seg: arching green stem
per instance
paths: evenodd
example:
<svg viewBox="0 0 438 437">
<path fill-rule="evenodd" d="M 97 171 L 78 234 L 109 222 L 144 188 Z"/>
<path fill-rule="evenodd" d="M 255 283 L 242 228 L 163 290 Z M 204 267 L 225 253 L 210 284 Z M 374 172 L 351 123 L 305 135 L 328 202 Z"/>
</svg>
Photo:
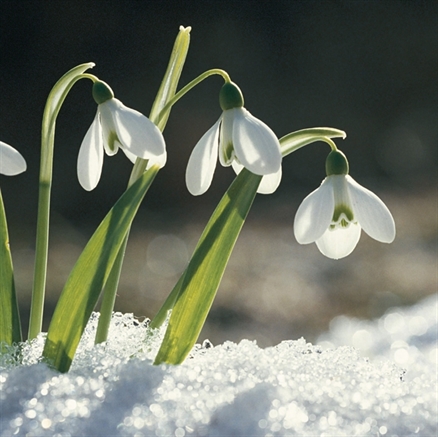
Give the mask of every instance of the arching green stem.
<svg viewBox="0 0 438 437">
<path fill-rule="evenodd" d="M 336 144 L 330 138 L 346 138 L 346 134 L 344 131 L 332 128 L 319 128 L 311 128 L 299 130 L 286 135 L 279 140 L 281 148 L 282 156 L 284 157 L 309 144 L 319 141 L 325 142 L 330 146 L 332 150 L 337 150 Z"/>
<path fill-rule="evenodd" d="M 48 246 L 49 232 L 50 202 L 53 167 L 54 144 L 56 120 L 63 103 L 70 90 L 77 81 L 83 78 L 92 79 L 92 75 L 84 74 L 84 71 L 94 66 L 93 62 L 79 65 L 68 72 L 57 82 L 49 94 L 43 116 L 41 142 L 41 160 L 40 167 L 38 213 L 37 222 L 34 278 L 33 285 L 28 337 L 30 339 L 34 338 L 41 332 L 47 271 Z"/>
<path fill-rule="evenodd" d="M 225 82 L 231 82 L 230 77 L 227 72 L 221 69 L 212 69 L 203 73 L 183 87 L 182 89 L 175 94 L 173 98 L 169 100 L 158 115 L 156 122 L 157 126 L 159 124 L 161 119 L 166 112 L 170 110 L 170 108 L 188 92 L 196 86 L 207 78 L 213 75 L 218 75 L 222 76 Z"/>
</svg>

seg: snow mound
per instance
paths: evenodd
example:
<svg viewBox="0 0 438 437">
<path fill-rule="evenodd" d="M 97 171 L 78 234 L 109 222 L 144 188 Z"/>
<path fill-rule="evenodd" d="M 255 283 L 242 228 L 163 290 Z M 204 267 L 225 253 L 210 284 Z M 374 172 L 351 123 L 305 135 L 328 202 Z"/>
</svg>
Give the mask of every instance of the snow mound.
<svg viewBox="0 0 438 437">
<path fill-rule="evenodd" d="M 78 349 L 78 353 L 68 374 L 59 374 L 38 361 L 44 342 L 44 335 L 26 344 L 21 350 L 24 365 L 17 365 L 17 350 L 12 349 L 0 358 L 0 436 L 48 436 L 52 437 L 111 436 L 300 436 L 435 436 L 437 415 L 437 297 L 433 296 L 408 309 L 395 308 L 378 320 L 366 322 L 343 317 L 334 320 L 330 332 L 321 337 L 320 347 L 312 345 L 303 340 L 285 341 L 274 347 L 260 349 L 255 342 L 244 340 L 237 344 L 229 342 L 213 347 L 208 341 L 195 346 L 189 358 L 180 366 L 161 365 L 153 367 L 152 362 L 163 333 L 148 331 L 147 322 L 140 323 L 130 314 L 114 313 L 108 342 L 95 347 L 93 341 L 98 315 L 94 314 Z"/>
</svg>

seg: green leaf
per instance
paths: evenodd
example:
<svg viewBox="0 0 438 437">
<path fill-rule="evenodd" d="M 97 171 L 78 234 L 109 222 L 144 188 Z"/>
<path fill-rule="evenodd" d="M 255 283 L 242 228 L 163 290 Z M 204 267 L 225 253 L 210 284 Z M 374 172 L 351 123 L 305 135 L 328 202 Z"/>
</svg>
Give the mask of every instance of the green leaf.
<svg viewBox="0 0 438 437">
<path fill-rule="evenodd" d="M 181 26 L 173 47 L 168 66 L 159 89 L 155 98 L 149 118 L 163 131 L 169 117 L 172 105 L 163 110 L 166 105 L 174 96 L 186 58 L 189 46 L 191 28 L 184 28 Z M 104 291 L 100 311 L 100 316 L 96 334 L 95 343 L 106 341 L 118 286 L 119 280 L 124 258 L 124 254 L 129 235 L 127 234 L 125 242 L 113 266 L 113 271 L 109 278 Z M 147 165 L 147 160 L 137 158 L 130 177 L 129 186 L 144 172 Z"/>
<path fill-rule="evenodd" d="M 244 168 L 236 178 L 216 208 L 201 237 L 183 277 L 181 282 L 176 285 L 180 290 L 175 302 L 163 342 L 155 360 L 155 365 L 164 362 L 177 365 L 183 361 L 195 343 L 203 326 L 215 296 L 233 248 L 254 199 L 261 177 L 253 174 Z"/>
<path fill-rule="evenodd" d="M 9 243 L 8 229 L 2 196 L 0 190 L 0 343 L 5 342 L 10 345 L 17 343 L 22 341 L 20 319 L 14 283 L 13 267 Z"/>
<path fill-rule="evenodd" d="M 189 47 L 190 41 L 190 27 L 184 28 L 181 26 L 174 45 L 166 72 L 164 76 L 153 105 L 151 111 L 149 118 L 163 131 L 171 111 L 171 106 L 158 120 L 158 117 L 161 111 L 170 99 L 174 96 L 185 61 Z"/>
<path fill-rule="evenodd" d="M 156 329 L 160 327 L 165 321 L 168 315 L 168 311 L 172 309 L 178 297 L 184 278 L 185 270 L 178 281 L 155 316 L 151 321 L 149 325 L 150 329 Z"/>
<path fill-rule="evenodd" d="M 46 361 L 60 371 L 65 373 L 69 369 L 76 349 L 86 325 L 109 275 L 115 260 L 134 218 L 140 204 L 159 169 L 156 164 L 140 177 L 120 198 L 101 223 L 87 244 L 75 265 L 64 287 L 52 318 L 48 331 L 43 354 Z"/>
</svg>

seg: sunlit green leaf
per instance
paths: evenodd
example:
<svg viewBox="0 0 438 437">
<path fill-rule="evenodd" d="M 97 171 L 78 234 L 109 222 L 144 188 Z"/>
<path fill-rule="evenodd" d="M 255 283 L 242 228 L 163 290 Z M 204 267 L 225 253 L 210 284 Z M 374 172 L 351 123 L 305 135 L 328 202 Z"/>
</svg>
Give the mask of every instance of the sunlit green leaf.
<svg viewBox="0 0 438 437">
<path fill-rule="evenodd" d="M 157 313 L 148 326 L 152 329 L 156 329 L 160 327 L 165 321 L 168 315 L 168 311 L 172 309 L 175 303 L 180 291 L 182 283 L 184 278 L 185 272 L 183 272 L 177 283 L 174 287 Z"/>
<path fill-rule="evenodd" d="M 180 31 L 176 38 L 167 69 L 159 89 L 150 114 L 150 119 L 163 131 L 171 111 L 171 107 L 165 112 L 167 113 L 161 115 L 159 121 L 157 118 L 161 111 L 169 100 L 175 95 L 176 90 L 185 61 L 189 47 L 190 39 L 190 27 L 184 28 L 180 26 Z"/>
<path fill-rule="evenodd" d="M 19 314 L 15 290 L 12 260 L 10 251 L 8 231 L 5 212 L 1 192 L 0 190 L 0 343 L 5 342 L 10 345 L 20 342 L 22 340 Z"/>
<path fill-rule="evenodd" d="M 261 177 L 253 174 L 244 169 L 236 178 L 220 202 L 203 232 L 181 282 L 176 285 L 180 290 L 175 302 L 164 339 L 155 361 L 156 365 L 163 362 L 174 364 L 181 363 L 190 351 L 197 339 L 207 316 L 215 296 L 232 250 L 254 199 Z"/>
<path fill-rule="evenodd" d="M 63 373 L 68 371 L 81 336 L 109 275 L 117 255 L 130 227 L 141 202 L 159 169 L 158 166 L 153 166 L 145 173 L 125 192 L 103 220 L 89 241 L 74 267 L 68 279 L 62 292 L 51 321 L 43 354 L 47 362 Z"/>
<path fill-rule="evenodd" d="M 174 96 L 182 71 L 189 47 L 191 27 L 185 28 L 181 26 L 173 47 L 168 66 L 162 81 L 150 113 L 150 118 L 158 127 L 162 131 L 164 130 L 171 110 L 172 105 L 169 104 L 167 109 L 162 110 Z M 123 264 L 125 248 L 128 241 L 128 232 L 126 239 L 116 260 L 113 266 L 113 270 L 106 285 L 103 295 L 95 341 L 97 343 L 106 341 L 117 291 L 118 287 L 121 269 Z M 147 160 L 138 158 L 131 173 L 129 185 L 132 183 L 144 172 L 147 165 Z"/>
</svg>

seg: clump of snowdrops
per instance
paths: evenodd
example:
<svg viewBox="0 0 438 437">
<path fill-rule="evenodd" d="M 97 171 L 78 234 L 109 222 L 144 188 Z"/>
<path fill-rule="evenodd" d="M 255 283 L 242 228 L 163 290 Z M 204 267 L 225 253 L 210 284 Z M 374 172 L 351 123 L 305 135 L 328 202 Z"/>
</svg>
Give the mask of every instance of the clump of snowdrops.
<svg viewBox="0 0 438 437">
<path fill-rule="evenodd" d="M 42 360 L 62 372 L 68 372 L 82 334 L 99 298 L 102 297 L 96 343 L 106 341 L 131 224 L 141 203 L 159 171 L 165 166 L 167 154 L 163 133 L 173 106 L 187 93 L 204 80 L 213 75 L 219 75 L 225 82 L 219 91 L 220 117 L 193 148 L 186 170 L 186 185 L 191 194 L 198 197 L 209 189 L 218 160 L 222 166 L 231 166 L 237 175 L 217 206 L 205 228 L 185 270 L 150 324 L 151 329 L 160 327 L 171 312 L 163 341 L 154 362 L 180 364 L 195 344 L 212 304 L 231 253 L 256 195 L 274 193 L 282 179 L 282 159 L 303 147 L 316 142 L 325 142 L 330 148 L 326 161 L 326 177 L 320 186 L 303 200 L 295 216 L 294 231 L 297 241 L 302 244 L 315 243 L 323 255 L 336 259 L 343 258 L 353 251 L 359 240 L 362 229 L 376 241 L 391 243 L 395 236 L 395 226 L 390 211 L 377 196 L 357 183 L 349 174 L 349 166 L 346 156 L 337 148 L 333 138 L 346 138 L 346 133 L 335 128 L 320 127 L 304 129 L 290 133 L 279 139 L 269 127 L 245 109 L 243 93 L 227 72 L 220 69 L 207 70 L 178 91 L 178 84 L 188 51 L 191 29 L 181 27 L 173 47 L 168 66 L 148 117 L 126 106 L 116 98 L 110 86 L 87 71 L 95 65 L 89 62 L 78 66 L 65 73 L 54 86 L 48 97 L 42 120 L 40 176 L 34 277 L 28 338 L 33 339 L 41 332 L 46 281 L 53 155 L 56 119 L 68 93 L 79 80 L 86 79 L 92 82 L 92 95 L 97 105 L 97 112 L 80 145 L 77 163 L 78 181 L 86 191 L 94 190 L 99 181 L 105 154 L 111 156 L 121 150 L 133 164 L 126 190 L 110 210 L 88 242 L 69 275 L 56 306 L 46 337 Z M 22 336 L 5 210 L 0 192 L 0 337 L 1 352 L 9 345 L 22 342 Z M 16 149 L 0 141 L 0 173 L 8 177 L 26 171 L 26 160 Z"/>
</svg>

